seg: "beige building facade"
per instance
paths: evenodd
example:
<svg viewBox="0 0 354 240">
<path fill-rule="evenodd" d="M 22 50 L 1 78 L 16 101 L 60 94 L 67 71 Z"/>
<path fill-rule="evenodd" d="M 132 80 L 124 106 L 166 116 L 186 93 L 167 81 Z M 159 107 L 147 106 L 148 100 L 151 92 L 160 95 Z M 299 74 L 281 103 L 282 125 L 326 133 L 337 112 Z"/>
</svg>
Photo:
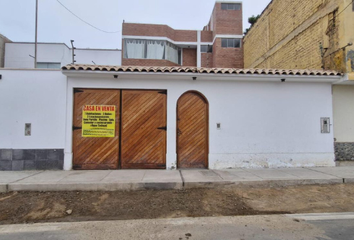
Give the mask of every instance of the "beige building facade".
<svg viewBox="0 0 354 240">
<path fill-rule="evenodd" d="M 8 43 L 12 41 L 10 40 L 4 36 L 0 34 L 0 68 L 3 68 L 4 67 L 5 47 L 5 43 Z"/>
<path fill-rule="evenodd" d="M 334 115 L 333 119 L 336 160 L 339 165 L 346 161 L 354 161 L 354 45 L 354 4 L 352 0 L 273 0 L 262 13 L 260 17 L 244 38 L 244 68 L 316 69 L 335 70 L 346 74 L 346 80 L 332 86 Z"/>
</svg>

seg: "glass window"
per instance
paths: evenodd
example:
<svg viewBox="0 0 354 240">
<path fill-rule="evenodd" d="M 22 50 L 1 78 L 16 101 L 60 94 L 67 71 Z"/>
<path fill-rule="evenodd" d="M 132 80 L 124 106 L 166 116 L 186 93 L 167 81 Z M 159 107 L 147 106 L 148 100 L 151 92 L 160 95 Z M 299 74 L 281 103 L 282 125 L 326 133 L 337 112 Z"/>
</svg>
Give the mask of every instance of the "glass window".
<svg viewBox="0 0 354 240">
<path fill-rule="evenodd" d="M 222 3 L 221 5 L 221 9 L 224 10 L 241 10 L 241 4 L 237 3 Z"/>
<path fill-rule="evenodd" d="M 55 63 L 41 62 L 37 62 L 37 68 L 42 69 L 60 69 L 61 65 L 61 63 Z"/>
<path fill-rule="evenodd" d="M 228 39 L 222 39 L 222 47 L 228 47 Z"/>
<path fill-rule="evenodd" d="M 140 59 L 144 59 L 146 55 L 146 42 L 145 40 L 131 39 L 126 39 L 125 42 L 125 57 L 127 58 Z"/>
<path fill-rule="evenodd" d="M 222 47 L 227 48 L 240 48 L 241 46 L 241 39 L 222 39 Z"/>
<path fill-rule="evenodd" d="M 152 40 L 130 39 L 124 39 L 124 58 L 135 59 L 152 59 L 163 60 L 163 59 L 171 61 L 175 63 L 181 64 L 181 49 L 173 44 L 169 42 L 161 40 Z"/>
<path fill-rule="evenodd" d="M 234 39 L 235 41 L 234 47 L 236 48 L 240 48 L 241 46 L 241 40 L 239 39 Z"/>
<path fill-rule="evenodd" d="M 241 4 L 234 4 L 234 10 L 241 10 Z"/>
<path fill-rule="evenodd" d="M 160 60 L 164 59 L 165 51 L 165 41 L 147 40 L 146 58 L 149 59 L 160 59 Z"/>
<path fill-rule="evenodd" d="M 228 8 L 226 9 L 230 10 L 234 10 L 234 4 L 228 4 Z"/>
<path fill-rule="evenodd" d="M 227 39 L 228 42 L 227 47 L 229 48 L 233 48 L 234 46 L 234 39 Z"/>
<path fill-rule="evenodd" d="M 201 52 L 204 53 L 211 53 L 213 48 L 213 46 L 211 45 L 201 45 Z"/>
</svg>

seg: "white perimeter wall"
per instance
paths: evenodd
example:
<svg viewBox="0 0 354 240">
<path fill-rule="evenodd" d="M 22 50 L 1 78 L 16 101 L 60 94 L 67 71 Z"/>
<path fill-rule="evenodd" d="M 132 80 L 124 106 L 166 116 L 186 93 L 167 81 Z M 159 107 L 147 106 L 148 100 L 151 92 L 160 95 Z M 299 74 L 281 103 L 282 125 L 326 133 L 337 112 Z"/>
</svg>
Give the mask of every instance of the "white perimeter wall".
<svg viewBox="0 0 354 240">
<path fill-rule="evenodd" d="M 98 49 L 100 50 L 94 49 L 79 49 L 75 50 L 76 57 L 75 59 L 77 64 L 94 64 L 94 63 L 98 65 L 109 65 L 120 66 L 121 64 L 121 50 L 110 50 Z"/>
<path fill-rule="evenodd" d="M 5 68 L 34 68 L 34 59 L 28 55 L 34 56 L 34 47 L 35 47 L 33 43 L 6 43 L 5 48 Z M 93 64 L 94 61 L 96 64 L 107 65 L 112 65 L 121 66 L 121 50 L 90 49 L 76 49 L 75 52 L 76 56 L 75 59 L 77 64 Z M 64 44 L 58 43 L 38 43 L 38 62 L 61 63 L 61 66 L 64 66 L 72 62 L 72 54 L 71 49 Z"/>
<path fill-rule="evenodd" d="M 335 126 L 334 131 L 334 136 L 337 142 L 354 142 L 354 86 L 350 85 L 333 85 L 333 98 L 334 118 L 334 122 Z"/>
<path fill-rule="evenodd" d="M 1 78 L 0 83 L 0 149 L 8 148 L 17 149 L 63 149 L 65 141 L 65 117 L 66 111 L 65 107 L 66 101 L 66 77 L 59 70 L 55 71 L 41 70 L 8 70 L 0 69 Z M 32 136 L 25 136 L 25 123 L 32 123 Z"/>
<path fill-rule="evenodd" d="M 173 80 L 167 78 L 162 80 L 147 79 L 143 77 L 126 77 L 121 74 L 117 80 L 98 73 L 95 77 L 69 77 L 68 86 L 67 119 L 64 168 L 70 169 L 72 161 L 72 136 L 73 88 L 105 88 L 128 89 L 168 89 L 167 99 L 168 103 L 167 124 L 167 168 L 174 168 L 176 164 L 176 106 L 178 98 L 185 92 L 189 90 L 196 90 L 205 95 L 209 102 L 209 168 L 216 169 L 242 167 L 282 167 L 305 166 L 334 166 L 333 130 L 328 134 L 321 134 L 320 117 L 332 117 L 332 103 L 331 84 L 321 83 L 239 82 L 229 81 L 192 81 L 190 77 Z M 217 130 L 216 123 L 221 123 L 221 130 Z"/>
<path fill-rule="evenodd" d="M 172 80 L 167 78 L 159 80 L 152 76 L 148 79 L 143 76 L 139 78 L 131 76 L 127 77 L 120 75 L 118 79 L 100 74 L 95 77 L 69 77 L 68 84 L 65 76 L 59 71 L 33 70 L 7 70 L 1 69 L 0 73 L 3 77 L 0 81 L 0 148 L 27 149 L 56 149 L 65 148 L 65 169 L 71 169 L 72 159 L 72 132 L 73 88 L 157 89 L 167 89 L 168 112 L 167 117 L 167 168 L 172 168 L 176 166 L 176 106 L 178 98 L 185 92 L 189 90 L 197 90 L 206 96 L 209 102 L 209 149 L 209 167 L 215 169 L 241 167 L 282 167 L 305 166 L 334 166 L 333 133 L 321 135 L 320 126 L 320 117 L 332 117 L 332 102 L 331 85 L 323 83 L 258 82 L 212 81 L 198 80 L 193 82 L 190 77 Z M 28 137 L 24 136 L 25 123 L 32 123 L 32 136 Z M 216 128 L 216 123 L 221 123 L 221 131 Z"/>
</svg>

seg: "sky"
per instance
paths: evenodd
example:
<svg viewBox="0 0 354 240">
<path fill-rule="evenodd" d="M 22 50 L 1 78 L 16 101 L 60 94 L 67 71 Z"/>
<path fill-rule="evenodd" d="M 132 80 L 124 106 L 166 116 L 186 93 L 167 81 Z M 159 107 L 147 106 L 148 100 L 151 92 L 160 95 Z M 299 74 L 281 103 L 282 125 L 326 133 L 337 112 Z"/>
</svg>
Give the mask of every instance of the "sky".
<svg viewBox="0 0 354 240">
<path fill-rule="evenodd" d="M 79 17 L 98 28 L 110 32 L 121 31 L 123 21 L 137 23 L 166 24 L 175 29 L 180 29 L 201 30 L 209 21 L 214 6 L 215 0 L 180 0 L 176 1 L 168 0 L 58 0 L 64 5 Z M 99 31 L 84 23 L 74 16 L 59 4 L 57 0 L 39 0 L 38 37 L 38 42 L 63 42 L 70 46 L 70 39 L 75 40 L 75 47 L 82 48 L 104 48 L 121 49 L 121 32 L 113 33 L 106 33 Z M 35 30 L 35 0 L 0 0 L 0 34 L 4 35 L 12 41 L 21 42 L 34 42 Z M 249 27 L 248 20 L 249 16 L 260 14 L 271 0 L 243 0 L 243 21 L 244 29 Z"/>
</svg>

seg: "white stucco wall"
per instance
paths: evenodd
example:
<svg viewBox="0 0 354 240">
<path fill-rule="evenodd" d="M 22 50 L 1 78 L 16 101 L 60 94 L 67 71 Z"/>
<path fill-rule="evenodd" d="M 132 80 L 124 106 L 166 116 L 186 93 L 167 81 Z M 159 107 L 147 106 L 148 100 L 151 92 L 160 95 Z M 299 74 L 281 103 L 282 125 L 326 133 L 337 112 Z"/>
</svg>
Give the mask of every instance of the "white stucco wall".
<svg viewBox="0 0 354 240">
<path fill-rule="evenodd" d="M 334 136 L 337 142 L 354 142 L 354 85 L 333 85 L 333 97 L 334 119 Z"/>
<path fill-rule="evenodd" d="M 6 43 L 5 48 L 5 68 L 34 68 L 34 59 L 28 55 L 34 56 L 34 43 Z M 121 65 L 121 50 L 90 49 L 76 49 L 75 52 L 76 55 L 75 58 L 77 64 L 93 64 L 94 61 L 96 64 L 109 65 Z M 66 45 L 62 43 L 38 43 L 38 58 L 37 62 L 59 63 L 63 66 L 72 63 L 72 53 L 70 48 Z"/>
<path fill-rule="evenodd" d="M 67 89 L 67 119 L 65 153 L 65 169 L 71 169 L 72 157 L 72 136 L 73 88 L 105 88 L 128 89 L 167 89 L 168 93 L 167 98 L 167 168 L 172 168 L 176 166 L 176 106 L 178 98 L 185 92 L 189 90 L 196 90 L 205 95 L 209 102 L 209 168 L 216 169 L 242 167 L 272 167 L 317 166 L 334 166 L 333 131 L 328 134 L 321 134 L 320 117 L 332 117 L 332 96 L 330 83 L 255 82 L 235 81 L 193 81 L 188 77 L 158 79 L 157 77 L 136 77 L 120 75 L 118 79 L 102 74 L 97 74 L 83 77 L 69 77 Z M 216 129 L 216 123 L 221 123 L 221 130 Z"/>
<path fill-rule="evenodd" d="M 121 50 L 90 49 L 77 49 L 75 50 L 76 58 L 76 63 L 81 64 L 95 64 L 93 63 L 100 65 L 111 65 L 120 66 L 121 64 Z"/>
<path fill-rule="evenodd" d="M 51 70 L 11 70 L 1 69 L 2 78 L 0 82 L 0 111 L 1 115 L 0 124 L 0 148 L 27 149 L 65 149 L 65 169 L 71 169 L 72 163 L 72 138 L 73 88 L 155 89 L 167 89 L 167 168 L 170 169 L 176 166 L 176 107 L 178 98 L 185 92 L 191 90 L 198 90 L 209 100 L 209 168 L 214 169 L 245 167 L 284 167 L 307 166 L 334 166 L 333 131 L 329 134 L 321 134 L 320 127 L 320 117 L 332 117 L 332 96 L 330 83 L 272 82 L 252 82 L 228 80 L 200 80 L 194 81 L 183 75 L 179 77 L 122 75 L 117 79 L 108 74 L 90 74 L 79 77 L 69 76 L 66 82 L 66 76 L 59 71 Z M 24 136 L 24 129 L 25 123 L 32 123 L 32 137 Z M 216 128 L 216 123 L 221 123 L 221 131 Z"/>
<path fill-rule="evenodd" d="M 41 70 L 10 70 L 0 69 L 1 78 L 0 83 L 0 149 L 63 149 L 65 141 L 65 117 L 66 111 L 65 107 L 66 101 L 66 78 L 59 70 L 55 71 Z M 25 136 L 25 123 L 32 123 L 32 136 Z"/>
</svg>

